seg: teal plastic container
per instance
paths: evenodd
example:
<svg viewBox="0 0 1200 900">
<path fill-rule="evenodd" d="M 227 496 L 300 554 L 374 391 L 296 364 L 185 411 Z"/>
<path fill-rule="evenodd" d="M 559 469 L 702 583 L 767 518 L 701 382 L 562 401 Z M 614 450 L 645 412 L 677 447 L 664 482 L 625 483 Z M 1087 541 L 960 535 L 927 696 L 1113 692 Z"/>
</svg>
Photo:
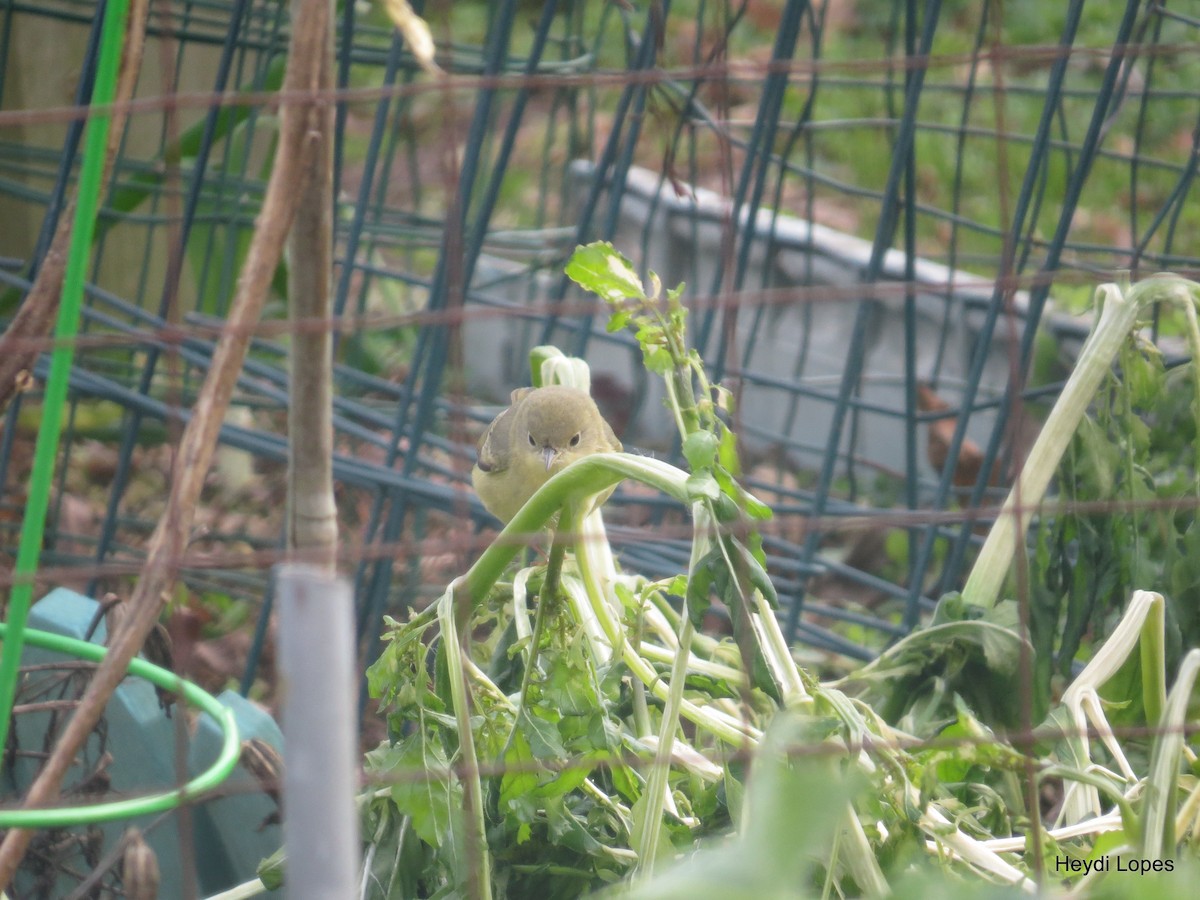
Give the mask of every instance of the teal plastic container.
<svg viewBox="0 0 1200 900">
<path fill-rule="evenodd" d="M 279 824 L 265 824 L 275 810 L 274 802 L 263 794 L 250 774 L 239 766 L 222 784 L 216 797 L 162 814 L 66 829 L 77 836 L 93 835 L 85 843 L 45 830 L 37 835 L 16 880 L 17 896 L 61 897 L 79 884 L 79 878 L 62 872 L 86 873 L 95 868 L 91 860 L 103 855 L 130 825 L 138 827 L 158 858 L 161 897 L 184 896 L 185 877 L 192 880 L 199 895 L 213 894 L 254 878 L 258 863 L 281 846 L 282 834 Z M 78 793 L 63 798 L 68 804 L 79 805 L 167 790 L 182 784 L 214 764 L 222 743 L 221 727 L 210 715 L 174 707 L 170 717 L 161 709 L 154 687 L 140 678 L 128 676 L 109 701 L 101 728 L 92 734 L 64 783 L 72 786 L 107 753 L 112 759 L 104 768 L 108 782 L 95 785 L 95 794 Z M 9 803 L 24 794 L 35 776 L 55 711 L 16 715 L 10 737 L 20 752 L 9 758 L 2 778 Z M 60 587 L 32 606 L 28 624 L 32 628 L 83 640 L 98 610 L 97 601 Z M 62 654 L 27 645 L 22 662 L 27 671 L 18 688 L 21 703 L 36 703 L 77 696 L 79 691 L 63 683 L 64 669 L 29 670 L 29 667 L 72 660 Z M 216 699 L 232 712 L 241 741 L 259 737 L 282 752 L 282 735 L 271 715 L 233 691 L 224 691 Z M 194 880 L 184 873 L 182 849 L 186 839 L 196 866 Z M 106 632 L 102 621 L 90 641 L 103 645 Z"/>
</svg>

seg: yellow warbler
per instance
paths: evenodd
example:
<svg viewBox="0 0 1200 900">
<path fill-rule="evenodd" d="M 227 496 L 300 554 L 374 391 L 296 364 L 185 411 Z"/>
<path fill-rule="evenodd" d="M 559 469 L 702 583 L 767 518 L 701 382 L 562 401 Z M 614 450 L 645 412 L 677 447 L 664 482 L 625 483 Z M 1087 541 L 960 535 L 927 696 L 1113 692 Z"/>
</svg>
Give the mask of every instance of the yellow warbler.
<svg viewBox="0 0 1200 900">
<path fill-rule="evenodd" d="M 622 445 L 590 396 L 583 391 L 565 386 L 553 385 L 539 388 L 521 388 L 512 393 L 510 406 L 491 423 L 479 442 L 477 462 L 472 471 L 472 482 L 486 509 L 506 524 L 541 485 L 572 462 L 593 453 L 622 451 Z"/>
</svg>

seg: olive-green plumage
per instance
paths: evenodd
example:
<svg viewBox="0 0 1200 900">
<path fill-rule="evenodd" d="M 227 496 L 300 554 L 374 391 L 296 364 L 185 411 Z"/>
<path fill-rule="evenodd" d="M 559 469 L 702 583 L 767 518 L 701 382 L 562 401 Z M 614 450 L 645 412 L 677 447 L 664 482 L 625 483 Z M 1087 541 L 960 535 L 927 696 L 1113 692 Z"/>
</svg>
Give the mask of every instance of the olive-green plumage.
<svg viewBox="0 0 1200 900">
<path fill-rule="evenodd" d="M 623 447 L 588 394 L 575 388 L 554 385 L 538 388 L 523 388 L 512 392 L 510 406 L 491 423 L 478 443 L 478 460 L 472 472 L 473 485 L 485 508 L 506 524 L 541 485 L 576 459 L 596 452 L 620 452 Z"/>
</svg>

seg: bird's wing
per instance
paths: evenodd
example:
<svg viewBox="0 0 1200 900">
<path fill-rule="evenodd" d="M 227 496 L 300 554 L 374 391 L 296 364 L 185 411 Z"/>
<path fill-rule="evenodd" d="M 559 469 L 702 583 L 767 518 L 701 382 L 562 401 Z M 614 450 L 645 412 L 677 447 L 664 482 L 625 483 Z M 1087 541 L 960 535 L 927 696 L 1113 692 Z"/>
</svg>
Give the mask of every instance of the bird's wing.
<svg viewBox="0 0 1200 900">
<path fill-rule="evenodd" d="M 495 419 L 482 436 L 477 446 L 477 467 L 484 472 L 491 473 L 504 470 L 500 458 L 493 448 L 493 440 L 503 443 L 497 433 L 498 429 L 511 430 L 511 422 L 506 420 L 512 418 L 512 411 L 508 408 Z"/>
<path fill-rule="evenodd" d="M 611 426 L 605 418 L 601 417 L 601 421 L 603 428 L 603 435 L 608 445 L 608 449 L 612 452 L 623 452 L 623 446 L 621 442 L 616 436 Z"/>
<path fill-rule="evenodd" d="M 531 392 L 532 388 L 517 388 L 512 392 L 510 398 L 511 405 L 497 416 L 481 436 L 477 446 L 477 467 L 484 472 L 491 473 L 502 471 L 507 468 L 497 448 L 512 447 L 512 431 L 515 418 L 515 411 L 521 402 Z"/>
</svg>

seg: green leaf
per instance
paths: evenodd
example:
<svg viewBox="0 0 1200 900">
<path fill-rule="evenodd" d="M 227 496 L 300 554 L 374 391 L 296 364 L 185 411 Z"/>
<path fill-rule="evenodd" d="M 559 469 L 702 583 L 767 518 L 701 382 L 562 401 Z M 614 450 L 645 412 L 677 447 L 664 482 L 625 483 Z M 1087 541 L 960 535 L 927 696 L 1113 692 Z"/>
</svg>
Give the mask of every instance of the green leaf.
<svg viewBox="0 0 1200 900">
<path fill-rule="evenodd" d="M 640 346 L 644 348 L 651 346 L 658 346 L 664 344 L 665 340 L 662 327 L 646 318 L 638 318 L 638 330 L 634 334 Z"/>
<path fill-rule="evenodd" d="M 1077 452 L 1071 457 L 1079 476 L 1085 481 L 1079 487 L 1102 497 L 1112 496 L 1115 480 L 1115 469 L 1121 465 L 1121 450 L 1114 443 L 1105 429 L 1091 416 L 1085 416 L 1080 423 L 1075 438 Z"/>
<path fill-rule="evenodd" d="M 762 555 L 761 543 L 757 546 L 756 551 L 734 539 L 732 543 L 747 566 L 747 575 L 752 586 L 761 592 L 773 608 L 778 608 L 778 595 L 760 559 Z"/>
<path fill-rule="evenodd" d="M 972 735 L 961 720 L 949 725 L 937 735 L 938 744 L 944 743 L 952 748 L 951 753 L 940 749 L 926 761 L 934 763 L 937 780 L 944 784 L 966 781 L 973 766 L 973 761 L 970 757 Z"/>
<path fill-rule="evenodd" d="M 741 516 L 737 503 L 726 494 L 722 493 L 719 497 L 714 505 L 714 512 L 718 523 L 724 525 L 738 521 Z M 720 483 L 719 476 L 718 477 L 718 483 Z"/>
<path fill-rule="evenodd" d="M 671 580 L 664 588 L 664 592 L 671 595 L 680 596 L 686 596 L 688 583 L 686 575 L 676 575 Z"/>
<path fill-rule="evenodd" d="M 952 591 L 943 595 L 939 600 L 930 621 L 930 627 L 945 624 L 951 622 L 963 621 L 968 618 L 967 611 L 968 605 L 960 592 Z"/>
<path fill-rule="evenodd" d="M 515 813 L 519 820 L 529 822 L 536 816 L 537 806 L 533 796 L 539 785 L 538 766 L 523 729 L 519 725 L 504 759 L 499 798 L 501 809 Z M 528 715 L 523 710 L 521 714 L 523 720 Z"/>
<path fill-rule="evenodd" d="M 701 558 L 691 572 L 687 585 L 686 600 L 686 608 L 689 619 L 697 629 L 701 627 L 704 615 L 711 605 L 711 593 L 718 568 L 724 570 L 724 564 L 719 548 L 714 548 Z"/>
<path fill-rule="evenodd" d="M 557 741 L 559 735 L 569 724 L 561 720 L 570 717 L 590 716 L 600 706 L 601 700 L 596 691 L 592 665 L 579 643 L 574 643 L 562 650 L 555 649 L 546 654 L 544 664 L 548 670 L 541 684 L 544 713 L 548 719 L 552 710 L 558 725 L 552 738 L 549 734 L 543 739 L 548 742 Z M 546 756 L 551 757 L 561 757 L 566 752 L 560 747 L 551 747 Z"/>
<path fill-rule="evenodd" d="M 566 751 L 561 742 L 558 731 L 555 725 L 542 719 L 526 710 L 522 710 L 518 722 L 518 731 L 527 736 L 529 749 L 536 759 L 560 760 L 566 756 Z"/>
<path fill-rule="evenodd" d="M 542 380 L 543 365 L 550 360 L 564 357 L 563 352 L 553 345 L 539 345 L 529 350 L 529 358 L 532 378 L 530 383 L 535 387 L 544 386 Z"/>
<path fill-rule="evenodd" d="M 286 854 L 282 847 L 273 854 L 265 859 L 261 860 L 256 870 L 256 874 L 268 891 L 277 891 L 285 884 Z"/>
<path fill-rule="evenodd" d="M 1134 406 L 1145 409 L 1153 409 L 1162 398 L 1164 390 L 1165 372 L 1161 355 L 1151 346 L 1144 347 L 1128 343 L 1120 358 L 1124 386 L 1127 391 Z"/>
<path fill-rule="evenodd" d="M 582 784 L 592 771 L 591 765 L 584 765 L 584 759 L 572 758 L 556 777 L 539 786 L 533 795 L 540 800 L 568 795 Z M 593 754 L 598 757 L 604 754 Z"/>
<path fill-rule="evenodd" d="M 1121 830 L 1102 832 L 1096 836 L 1091 852 L 1087 858 L 1091 859 L 1097 859 L 1129 843 L 1130 838 L 1122 828 Z"/>
<path fill-rule="evenodd" d="M 1019 606 L 1015 600 L 1007 599 L 999 602 L 990 609 L 984 610 L 982 619 L 1016 632 L 1019 628 L 1020 622 Z"/>
<path fill-rule="evenodd" d="M 686 282 L 681 282 L 674 288 L 668 289 L 666 297 L 668 304 L 668 308 L 679 311 L 682 316 L 686 316 L 686 311 L 680 303 L 680 299 L 686 287 Z"/>
<path fill-rule="evenodd" d="M 729 765 L 725 765 L 723 769 L 723 787 L 726 805 L 735 827 L 740 830 L 742 826 L 742 813 L 744 806 L 744 798 L 745 790 L 743 782 L 737 778 L 731 770 Z"/>
<path fill-rule="evenodd" d="M 623 310 L 617 310 L 612 313 L 606 326 L 606 331 L 611 334 L 624 330 L 630 323 L 632 316 L 630 312 Z"/>
<path fill-rule="evenodd" d="M 751 683 L 777 702 L 782 702 L 782 690 L 766 660 L 756 633 L 749 623 L 750 610 L 745 607 L 742 594 L 750 587 L 759 589 L 771 605 L 777 607 L 777 596 L 774 588 L 761 565 L 750 548 L 728 535 L 723 535 L 720 540 L 736 571 L 731 572 L 725 562 L 724 556 L 719 556 L 714 581 L 717 592 L 730 611 L 735 641 L 743 654 Z"/>
<path fill-rule="evenodd" d="M 628 585 L 620 581 L 613 583 L 613 588 L 622 608 L 625 612 L 636 616 L 641 611 L 641 604 L 639 598 Z M 681 578 L 684 576 L 676 576 Z"/>
<path fill-rule="evenodd" d="M 635 802 L 640 795 L 640 785 L 634 770 L 626 766 L 610 762 L 609 771 L 613 786 L 622 798 L 628 803 Z"/>
<path fill-rule="evenodd" d="M 584 824 L 570 809 L 562 797 L 551 797 L 546 800 L 545 809 L 550 836 L 553 842 L 564 846 L 581 853 L 596 855 L 603 853 L 603 846 L 593 837 Z"/>
<path fill-rule="evenodd" d="M 752 518 L 759 521 L 764 521 L 773 518 L 773 512 L 770 507 L 760 501 L 739 483 L 722 463 L 713 469 L 713 475 L 716 479 L 724 496 L 734 508 L 734 518 L 738 510 L 743 511 Z M 729 518 L 721 518 L 721 521 L 729 521 Z M 718 510 L 718 515 L 723 516 L 722 511 Z"/>
<path fill-rule="evenodd" d="M 746 513 L 752 518 L 759 521 L 769 520 L 773 518 L 773 511 L 769 506 L 758 499 L 739 485 L 743 507 Z"/>
<path fill-rule="evenodd" d="M 669 351 L 664 348 L 647 349 L 644 353 L 644 363 L 647 370 L 657 375 L 665 375 L 673 369 L 674 361 Z"/>
<path fill-rule="evenodd" d="M 413 826 L 421 840 L 432 847 L 440 847 L 451 835 L 453 816 L 461 816 L 463 804 L 461 783 L 451 773 L 448 758 L 443 747 L 422 729 L 392 747 L 381 747 L 366 755 L 366 769 L 381 783 L 391 784 L 390 795 L 398 810 L 411 818 Z"/>
<path fill-rule="evenodd" d="M 645 297 L 644 288 L 631 262 L 622 255 L 609 242 L 595 242 L 577 248 L 566 265 L 565 274 L 584 289 L 596 294 L 611 303 Z"/>
<path fill-rule="evenodd" d="M 682 446 L 682 452 L 693 472 L 702 469 L 710 468 L 716 458 L 718 449 L 718 440 L 712 433 L 705 431 L 699 431 L 688 435 Z"/>
<path fill-rule="evenodd" d="M 752 531 L 747 535 L 746 542 L 746 547 L 753 557 L 764 570 L 767 563 L 767 558 L 763 543 L 762 535 L 756 531 Z M 772 584 L 770 593 L 774 594 L 774 588 Z"/>
<path fill-rule="evenodd" d="M 737 438 L 735 433 L 730 429 L 721 425 L 720 430 L 719 448 L 718 457 L 720 465 L 735 478 L 741 474 L 740 462 L 737 451 Z"/>
<path fill-rule="evenodd" d="M 436 645 L 434 657 L 434 673 L 433 692 L 441 702 L 440 709 L 447 710 L 455 709 L 452 695 L 448 660 L 445 648 L 445 641 L 439 637 L 436 641 Z"/>
</svg>

